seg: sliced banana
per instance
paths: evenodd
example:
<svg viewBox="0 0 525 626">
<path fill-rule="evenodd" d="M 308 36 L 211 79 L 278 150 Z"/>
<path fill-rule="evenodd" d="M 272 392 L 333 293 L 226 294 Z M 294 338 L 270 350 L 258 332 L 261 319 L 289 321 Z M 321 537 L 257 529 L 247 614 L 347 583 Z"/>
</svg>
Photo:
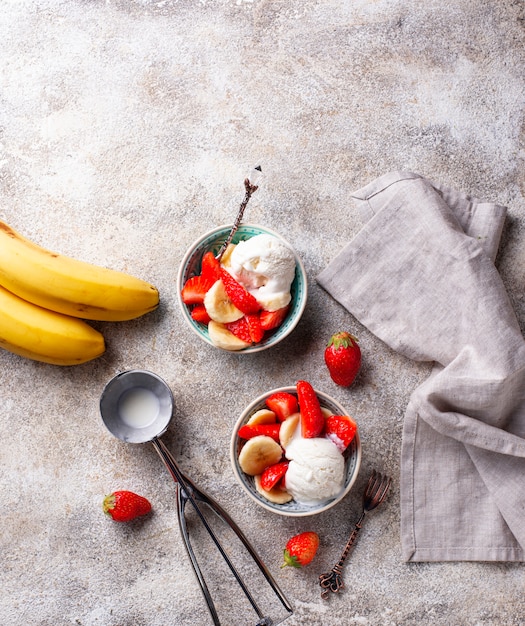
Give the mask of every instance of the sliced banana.
<svg viewBox="0 0 525 626">
<path fill-rule="evenodd" d="M 279 434 L 279 438 L 281 446 L 285 449 L 289 444 L 293 437 L 296 432 L 300 422 L 300 413 L 294 413 L 287 418 L 283 421 L 280 427 Z"/>
<path fill-rule="evenodd" d="M 227 268 L 231 268 L 231 257 L 232 253 L 236 246 L 236 244 L 230 243 L 227 247 L 221 259 L 221 264 L 225 269 Z"/>
<path fill-rule="evenodd" d="M 282 451 L 281 447 L 276 441 L 269 437 L 264 435 L 259 435 L 247 441 L 240 451 L 238 459 L 239 465 L 244 473 L 253 476 L 260 475 L 269 466 L 278 463 L 282 457 Z"/>
<path fill-rule="evenodd" d="M 211 319 L 220 323 L 226 323 L 233 322 L 239 319 L 244 315 L 231 301 L 228 296 L 221 280 L 217 280 L 207 292 L 204 298 L 204 305 L 207 312 Z"/>
<path fill-rule="evenodd" d="M 269 501 L 273 503 L 280 504 L 285 504 L 293 499 L 291 494 L 287 491 L 279 487 L 274 487 L 270 490 L 266 490 L 262 488 L 261 483 L 261 476 L 257 474 L 254 478 L 254 484 L 257 491 L 260 494 Z"/>
<path fill-rule="evenodd" d="M 325 419 L 330 416 L 334 414 L 331 410 L 325 407 L 321 406 L 321 412 L 323 415 Z"/>
<path fill-rule="evenodd" d="M 291 300 L 291 295 L 289 291 L 281 292 L 266 291 L 264 287 L 250 291 L 259 303 L 263 309 L 271 312 L 283 308 L 289 304 Z"/>
<path fill-rule="evenodd" d="M 276 423 L 277 420 L 276 415 L 274 412 L 268 409 L 260 409 L 251 416 L 247 422 L 247 424 L 251 425 L 264 424 L 269 424 Z"/>
<path fill-rule="evenodd" d="M 251 345 L 251 344 L 245 342 L 232 333 L 223 325 L 212 320 L 208 323 L 208 330 L 209 338 L 216 347 L 231 351 L 239 351 Z"/>
</svg>

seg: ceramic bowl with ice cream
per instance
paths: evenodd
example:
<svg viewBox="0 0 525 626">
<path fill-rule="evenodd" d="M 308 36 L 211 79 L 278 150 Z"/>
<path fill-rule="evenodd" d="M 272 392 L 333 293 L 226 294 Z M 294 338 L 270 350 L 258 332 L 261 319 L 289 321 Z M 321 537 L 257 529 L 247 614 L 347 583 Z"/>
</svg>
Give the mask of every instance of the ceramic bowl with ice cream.
<svg viewBox="0 0 525 626">
<path fill-rule="evenodd" d="M 208 259 L 214 259 L 232 228 L 228 225 L 218 227 L 204 234 L 190 246 L 181 263 L 177 278 L 177 291 L 183 316 L 190 327 L 202 340 L 220 349 L 245 353 L 257 352 L 272 347 L 290 334 L 297 324 L 305 308 L 307 296 L 307 281 L 304 265 L 291 246 L 282 236 L 268 228 L 251 224 L 241 224 L 220 261 L 220 267 L 210 269 Z M 240 291 L 240 300 L 235 299 Z M 210 279 L 210 271 L 214 278 Z"/>
<path fill-rule="evenodd" d="M 248 496 L 265 509 L 282 515 L 299 517 L 317 514 L 327 510 L 339 503 L 350 491 L 357 478 L 361 462 L 361 447 L 358 427 L 354 418 L 350 418 L 357 428 L 346 448 L 339 439 L 327 430 L 317 437 L 304 438 L 301 433 L 301 424 L 296 412 L 282 421 L 273 422 L 269 413 L 268 399 L 284 394 L 297 397 L 295 385 L 270 391 L 258 397 L 242 412 L 233 430 L 230 447 L 232 468 L 239 483 Z M 350 416 L 345 408 L 334 399 L 321 391 L 315 390 L 324 417 L 328 420 L 340 416 Z M 281 464 L 286 466 L 285 473 L 278 483 L 268 491 L 263 488 L 264 480 L 256 465 L 259 457 L 264 457 L 263 465 L 278 469 Z M 258 425 L 261 439 L 253 438 L 249 449 L 254 458 L 254 469 L 248 468 L 243 456 L 247 441 L 244 437 L 247 427 Z M 274 427 L 279 434 L 273 446 L 270 440 Z"/>
</svg>

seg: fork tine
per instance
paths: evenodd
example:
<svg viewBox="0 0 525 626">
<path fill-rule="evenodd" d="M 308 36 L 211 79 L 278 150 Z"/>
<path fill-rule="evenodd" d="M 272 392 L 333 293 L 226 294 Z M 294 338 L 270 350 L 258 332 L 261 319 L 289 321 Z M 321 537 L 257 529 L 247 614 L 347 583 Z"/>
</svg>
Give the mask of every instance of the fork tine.
<svg viewBox="0 0 525 626">
<path fill-rule="evenodd" d="M 377 472 L 373 470 L 371 477 L 363 495 L 363 503 L 365 511 L 371 511 L 381 504 L 385 498 L 390 487 L 391 481 L 390 477 Z"/>
<path fill-rule="evenodd" d="M 387 494 L 391 484 L 391 478 L 386 476 L 384 476 L 378 490 L 379 498 L 377 502 L 377 504 L 381 504 L 385 498 Z"/>
<path fill-rule="evenodd" d="M 369 499 L 375 491 L 378 476 L 381 477 L 381 474 L 378 474 L 375 469 L 372 472 L 364 492 L 363 496 L 365 500 Z"/>
</svg>

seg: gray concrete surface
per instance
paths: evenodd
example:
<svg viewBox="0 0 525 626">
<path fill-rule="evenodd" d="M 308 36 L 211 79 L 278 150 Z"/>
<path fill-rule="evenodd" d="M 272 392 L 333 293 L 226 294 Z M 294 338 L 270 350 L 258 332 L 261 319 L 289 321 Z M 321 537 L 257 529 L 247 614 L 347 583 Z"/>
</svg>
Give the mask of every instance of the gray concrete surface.
<svg viewBox="0 0 525 626">
<path fill-rule="evenodd" d="M 510 208 L 498 264 L 521 324 L 525 325 L 525 271 L 524 4 L 516 1 L 326 0 L 23 0 L 4 2 L 0 10 L 0 218 L 47 248 L 143 277 L 159 287 L 163 304 L 157 312 L 130 323 L 94 323 L 105 335 L 109 349 L 101 359 L 75 368 L 59 368 L 0 353 L 1 417 L 0 623 L 48 626 L 205 626 L 211 623 L 184 551 L 176 519 L 175 488 L 152 448 L 122 445 L 105 431 L 97 409 L 102 386 L 120 369 L 147 368 L 167 379 L 176 396 L 176 416 L 165 439 L 184 471 L 224 505 L 251 539 L 296 610 L 286 624 L 385 626 L 446 625 L 507 626 L 525 623 L 524 572 L 522 564 L 444 563 L 406 565 L 400 560 L 398 476 L 403 413 L 412 390 L 427 376 L 430 365 L 408 362 L 385 347 L 315 284 L 315 276 L 361 226 L 359 217 L 347 194 L 388 170 L 404 168 Z M 295 245 L 308 270 L 310 293 L 305 315 L 294 334 L 270 352 L 248 356 L 221 353 L 198 342 L 184 324 L 176 301 L 175 276 L 186 247 L 205 229 L 231 221 L 242 195 L 242 180 L 252 166 L 261 163 L 266 179 L 250 204 L 245 219 L 277 229 Z M 272 516 L 248 500 L 235 482 L 228 458 L 230 429 L 244 405 L 266 389 L 293 383 L 303 377 L 341 401 L 360 423 L 364 465 L 355 490 L 338 507 L 317 517 L 295 520 Z M 317 577 L 337 560 L 359 510 L 361 489 L 372 467 L 391 473 L 395 483 L 388 503 L 368 520 L 345 572 L 346 590 L 326 603 L 320 598 Z M 334 386 L 322 364 L 322 352 L 329 335 L 342 327 L 359 335 L 365 361 L 358 381 L 349 391 Z M 133 489 L 152 499 L 154 514 L 127 526 L 112 523 L 100 512 L 103 495 L 117 488 Z M 280 569 L 282 549 L 288 536 L 309 528 L 321 534 L 321 546 L 314 564 L 302 571 Z M 228 626 L 256 623 L 241 606 L 238 592 L 211 552 L 208 563 Z"/>
</svg>

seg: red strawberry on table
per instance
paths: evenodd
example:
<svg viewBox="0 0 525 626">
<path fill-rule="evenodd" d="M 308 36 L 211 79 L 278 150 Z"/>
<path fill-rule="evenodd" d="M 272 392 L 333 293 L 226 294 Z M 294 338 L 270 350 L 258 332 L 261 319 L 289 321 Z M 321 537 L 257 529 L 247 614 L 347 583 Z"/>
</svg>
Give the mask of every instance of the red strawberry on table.
<svg viewBox="0 0 525 626">
<path fill-rule="evenodd" d="M 285 475 L 288 468 L 289 462 L 287 461 L 283 461 L 276 464 L 271 465 L 264 470 L 261 476 L 260 483 L 261 486 L 264 490 L 269 491 L 279 483 Z"/>
<path fill-rule="evenodd" d="M 326 418 L 325 427 L 325 435 L 334 442 L 338 448 L 342 453 L 347 448 L 354 438 L 357 430 L 357 423 L 349 416 L 335 415 L 331 415 Z"/>
<path fill-rule="evenodd" d="M 304 438 L 314 438 L 319 436 L 323 430 L 325 425 L 325 419 L 322 413 L 319 401 L 316 395 L 315 391 L 310 383 L 306 381 L 298 381 L 296 387 L 297 389 L 299 408 L 301 415 L 301 433 Z"/>
<path fill-rule="evenodd" d="M 104 513 L 110 516 L 114 521 L 123 522 L 127 522 L 150 512 L 152 507 L 149 501 L 145 498 L 130 491 L 120 490 L 106 496 L 103 501 L 103 507 Z"/>
<path fill-rule="evenodd" d="M 337 333 L 332 336 L 324 352 L 324 359 L 332 379 L 335 383 L 341 386 L 347 387 L 351 385 L 356 377 L 361 365 L 361 351 L 356 337 L 347 332 L 343 331 Z"/>
<path fill-rule="evenodd" d="M 299 568 L 308 565 L 314 558 L 319 546 L 319 536 L 314 531 L 306 531 L 292 537 L 287 543 L 284 552 L 284 562 L 281 567 L 289 566 Z"/>
<path fill-rule="evenodd" d="M 275 392 L 266 399 L 266 406 L 276 414 L 278 420 L 281 422 L 294 413 L 298 413 L 299 407 L 296 396 L 286 392 Z"/>
</svg>

